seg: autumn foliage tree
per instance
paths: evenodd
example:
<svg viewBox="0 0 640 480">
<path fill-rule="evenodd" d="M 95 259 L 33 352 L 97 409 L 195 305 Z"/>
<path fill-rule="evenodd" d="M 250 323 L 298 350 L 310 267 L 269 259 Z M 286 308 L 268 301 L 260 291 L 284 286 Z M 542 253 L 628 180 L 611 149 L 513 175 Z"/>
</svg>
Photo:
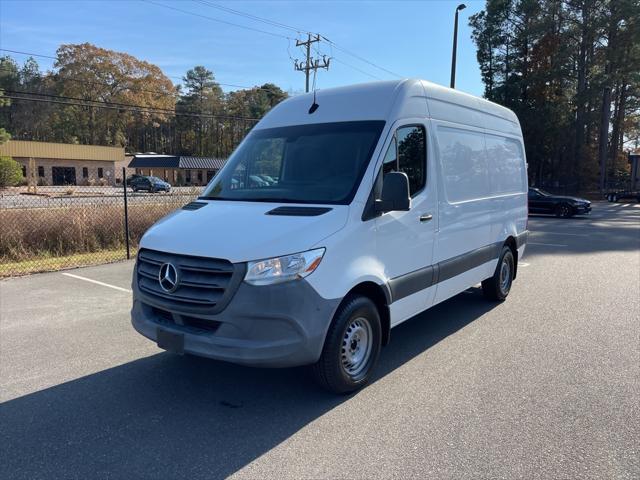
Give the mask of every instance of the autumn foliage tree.
<svg viewBox="0 0 640 480">
<path fill-rule="evenodd" d="M 94 103 L 101 102 L 115 104 L 113 109 L 100 109 L 89 106 L 67 106 L 60 112 L 63 129 L 62 134 L 67 140 L 93 144 L 112 144 L 121 145 L 126 143 L 127 125 L 136 124 L 146 126 L 161 123 L 167 121 L 167 115 L 154 110 L 174 110 L 178 92 L 172 83 L 157 66 L 137 59 L 129 54 L 111 51 L 85 43 L 78 45 L 63 45 L 58 49 L 53 82 L 59 95 Z M 153 110 L 146 111 L 142 109 L 138 111 L 116 108 L 120 106 L 125 107 L 129 105 L 139 105 Z M 71 131 L 63 126 L 74 126 Z"/>
<path fill-rule="evenodd" d="M 225 93 L 217 82 L 214 73 L 202 66 L 196 66 L 186 72 L 181 85 L 176 86 L 157 66 L 124 53 L 108 50 L 86 43 L 75 45 L 63 45 L 58 49 L 53 71 L 42 73 L 36 61 L 30 58 L 21 66 L 8 56 L 0 57 L 0 88 L 11 94 L 12 104 L 0 109 L 0 128 L 6 128 L 16 139 L 123 146 L 130 152 L 150 151 L 175 154 L 226 157 L 259 119 L 272 107 L 288 95 L 273 84 Z"/>
</svg>

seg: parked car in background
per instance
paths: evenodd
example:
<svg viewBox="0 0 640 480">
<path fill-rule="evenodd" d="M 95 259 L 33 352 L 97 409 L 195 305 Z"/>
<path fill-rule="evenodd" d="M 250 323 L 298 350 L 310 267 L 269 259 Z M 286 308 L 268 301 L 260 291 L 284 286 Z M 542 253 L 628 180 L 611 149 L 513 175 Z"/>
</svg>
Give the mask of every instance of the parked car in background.
<svg viewBox="0 0 640 480">
<path fill-rule="evenodd" d="M 170 192 L 171 186 L 169 183 L 164 181 L 159 178 L 150 176 L 140 176 L 137 178 L 127 180 L 127 184 L 131 187 L 134 192 L 143 191 L 147 191 L 153 193 L 162 191 L 166 192 Z"/>
<path fill-rule="evenodd" d="M 640 191 L 621 190 L 617 191 L 611 192 L 606 195 L 607 201 L 615 203 L 616 202 L 624 200 L 628 201 L 630 200 L 634 200 L 640 203 Z"/>
<path fill-rule="evenodd" d="M 574 215 L 587 214 L 591 212 L 591 202 L 585 199 L 574 197 L 554 195 L 538 188 L 530 187 L 528 191 L 528 199 L 529 213 L 544 214 L 552 214 L 558 217 L 567 218 L 574 216 Z"/>
<path fill-rule="evenodd" d="M 130 187 L 136 182 L 145 177 L 144 175 L 136 174 L 131 174 L 126 180 L 126 184 L 129 188 Z"/>
</svg>

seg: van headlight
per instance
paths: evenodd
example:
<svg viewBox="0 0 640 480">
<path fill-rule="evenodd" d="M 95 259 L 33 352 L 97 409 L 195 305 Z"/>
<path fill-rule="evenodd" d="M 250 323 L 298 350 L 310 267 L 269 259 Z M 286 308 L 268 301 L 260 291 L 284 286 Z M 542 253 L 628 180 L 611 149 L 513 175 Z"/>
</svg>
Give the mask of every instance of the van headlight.
<svg viewBox="0 0 640 480">
<path fill-rule="evenodd" d="M 251 285 L 269 285 L 303 278 L 309 275 L 317 268 L 321 261 L 325 252 L 325 248 L 320 248 L 299 253 L 268 259 L 248 262 L 247 271 L 244 280 Z"/>
</svg>

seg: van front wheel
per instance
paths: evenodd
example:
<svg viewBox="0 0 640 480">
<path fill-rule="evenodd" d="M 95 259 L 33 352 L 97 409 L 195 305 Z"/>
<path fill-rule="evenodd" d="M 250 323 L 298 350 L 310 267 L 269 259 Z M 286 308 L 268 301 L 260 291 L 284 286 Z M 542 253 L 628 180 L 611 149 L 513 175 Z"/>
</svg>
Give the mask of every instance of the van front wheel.
<svg viewBox="0 0 640 480">
<path fill-rule="evenodd" d="M 482 283 L 483 294 L 487 299 L 495 301 L 501 301 L 505 300 L 509 293 L 512 283 L 515 270 L 515 259 L 512 251 L 508 246 L 504 246 L 501 253 L 498 264 L 494 273 L 493 277 L 485 280 Z"/>
<path fill-rule="evenodd" d="M 320 359 L 313 367 L 313 371 L 316 381 L 324 388 L 335 393 L 344 394 L 354 391 L 362 387 L 368 382 L 379 355 L 381 346 L 381 325 L 379 313 L 375 305 L 369 298 L 357 295 L 348 297 L 338 310 L 328 332 Z"/>
</svg>

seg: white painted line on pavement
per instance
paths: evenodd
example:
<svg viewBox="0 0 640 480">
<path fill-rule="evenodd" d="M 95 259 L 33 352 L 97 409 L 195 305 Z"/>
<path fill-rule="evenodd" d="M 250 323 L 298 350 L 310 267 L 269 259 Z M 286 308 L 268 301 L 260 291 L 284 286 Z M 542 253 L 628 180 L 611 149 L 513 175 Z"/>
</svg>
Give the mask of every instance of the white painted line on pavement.
<svg viewBox="0 0 640 480">
<path fill-rule="evenodd" d="M 63 272 L 62 275 L 63 275 L 77 279 L 82 280 L 99 285 L 117 290 L 128 293 L 132 293 L 132 290 L 105 283 L 95 280 L 80 276 L 68 273 Z"/>
<path fill-rule="evenodd" d="M 529 245 L 550 246 L 555 247 L 566 247 L 569 245 L 563 244 L 544 243 L 528 242 L 526 243 Z"/>
<path fill-rule="evenodd" d="M 525 262 L 518 262 L 518 266 L 521 267 L 526 267 L 530 266 L 530 264 Z"/>
<path fill-rule="evenodd" d="M 571 236 L 586 237 L 590 235 L 585 234 L 565 233 L 560 232 L 542 231 L 538 230 L 536 231 L 532 231 L 531 234 L 543 234 L 558 235 Z"/>
</svg>

